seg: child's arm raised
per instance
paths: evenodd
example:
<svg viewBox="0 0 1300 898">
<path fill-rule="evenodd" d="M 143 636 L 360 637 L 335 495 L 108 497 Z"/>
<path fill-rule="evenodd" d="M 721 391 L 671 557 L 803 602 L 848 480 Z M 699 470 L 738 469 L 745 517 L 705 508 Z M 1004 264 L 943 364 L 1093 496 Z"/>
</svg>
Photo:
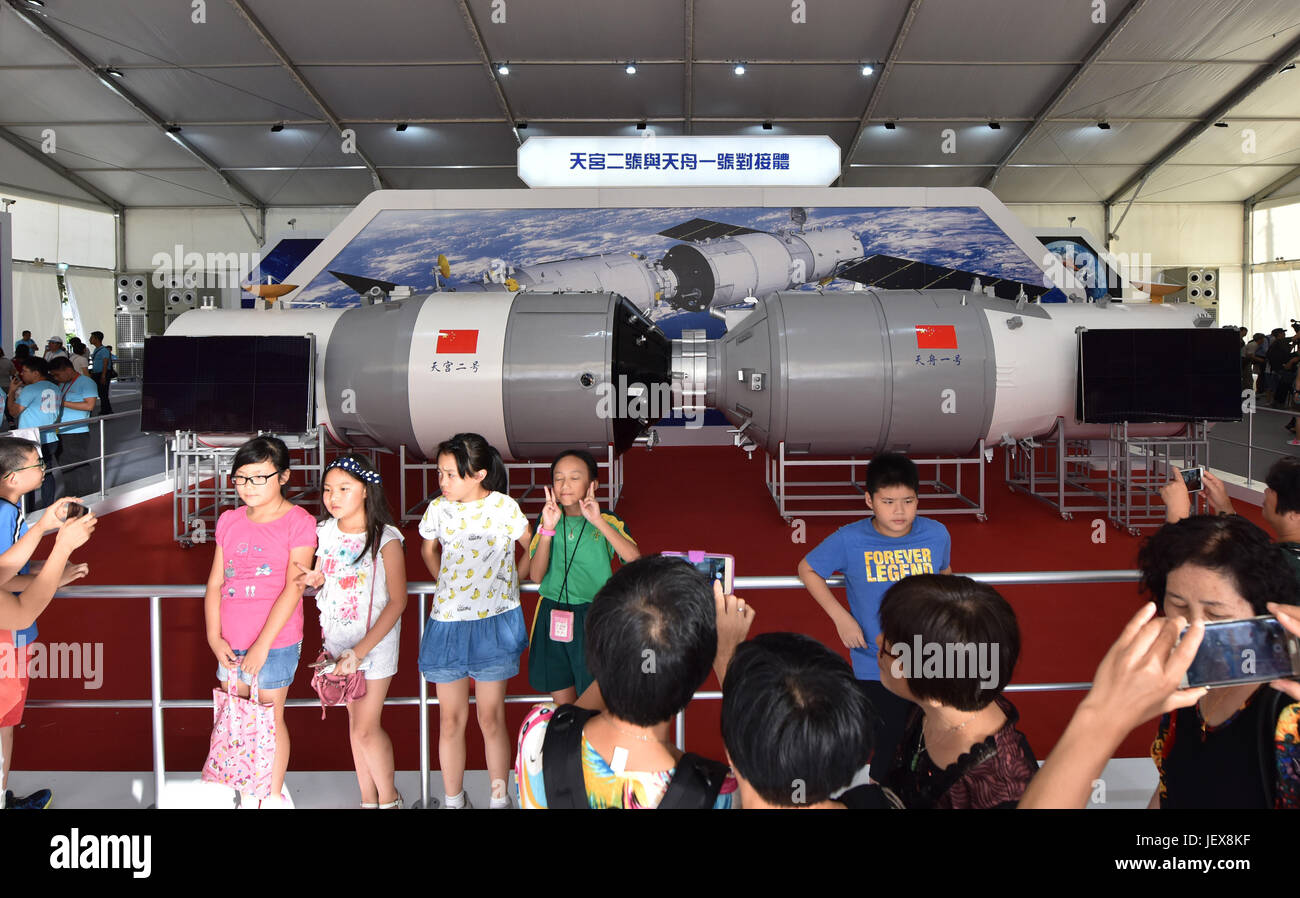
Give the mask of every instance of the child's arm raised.
<svg viewBox="0 0 1300 898">
<path fill-rule="evenodd" d="M 624 563 L 629 563 L 640 558 L 640 553 L 635 543 L 609 524 L 603 517 L 596 496 L 596 484 L 593 480 L 589 485 L 587 494 L 580 502 L 580 508 L 584 517 L 590 523 L 604 536 Z"/>
<path fill-rule="evenodd" d="M 381 549 L 378 563 L 383 564 L 386 577 L 386 586 L 388 593 L 388 602 L 378 618 L 374 620 L 368 632 L 354 647 L 343 652 L 338 660 L 335 671 L 338 675 L 347 675 L 354 672 L 367 655 L 389 634 L 400 619 L 408 602 L 405 559 L 401 541 L 394 538 Z"/>
<path fill-rule="evenodd" d="M 229 644 L 221 635 L 220 605 L 221 601 L 220 590 L 224 580 L 224 565 L 222 548 L 218 543 L 215 548 L 213 563 L 206 584 L 204 600 L 205 626 L 208 644 L 222 667 L 232 669 L 238 666 L 238 662 Z"/>
<path fill-rule="evenodd" d="M 544 487 L 546 502 L 542 510 L 536 550 L 528 561 L 527 579 L 539 583 L 544 579 L 549 569 L 550 554 L 552 537 L 560 519 L 561 512 L 550 487 Z M 521 569 L 521 577 L 524 575 Z"/>
<path fill-rule="evenodd" d="M 798 565 L 798 576 L 814 599 L 828 615 L 836 627 L 838 634 L 846 648 L 866 648 L 866 641 L 861 627 L 851 614 L 838 600 L 832 592 L 824 579 L 811 567 L 806 556 Z"/>
<path fill-rule="evenodd" d="M 240 669 L 251 676 L 255 676 L 265 663 L 273 642 L 290 618 L 302 598 L 303 586 L 288 574 L 296 566 L 306 566 L 313 562 L 315 546 L 297 546 L 291 549 L 289 561 L 285 574 L 285 586 L 273 605 L 258 638 L 248 650 L 239 665 Z"/>
<path fill-rule="evenodd" d="M 28 587 L 42 567 L 39 563 L 33 563 L 34 574 L 22 575 L 17 573 L 31 558 L 44 535 L 59 530 L 63 523 L 60 515 L 66 515 L 66 507 L 78 500 L 66 497 L 58 500 L 43 513 L 37 526 L 32 527 L 7 550 L 0 557 L 0 582 L 4 589 L 18 592 Z"/>
<path fill-rule="evenodd" d="M 49 604 L 60 585 L 59 581 L 71 552 L 88 541 L 98 521 L 91 512 L 62 525 L 45 567 L 18 596 L 0 590 L 0 628 L 18 630 L 30 627 Z"/>
</svg>

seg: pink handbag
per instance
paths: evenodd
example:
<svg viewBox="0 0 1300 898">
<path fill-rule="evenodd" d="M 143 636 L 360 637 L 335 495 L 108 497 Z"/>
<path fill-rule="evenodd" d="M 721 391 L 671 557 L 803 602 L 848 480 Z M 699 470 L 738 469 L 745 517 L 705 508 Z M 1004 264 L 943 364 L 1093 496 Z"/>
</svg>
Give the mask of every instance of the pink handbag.
<svg viewBox="0 0 1300 898">
<path fill-rule="evenodd" d="M 260 704 L 257 682 L 254 676 L 249 699 L 237 695 L 238 670 L 229 671 L 226 690 L 214 688 L 214 720 L 210 743 L 210 750 L 202 772 L 202 781 L 222 784 L 260 799 L 269 799 L 276 753 L 276 724 L 274 706 Z"/>
<path fill-rule="evenodd" d="M 323 647 L 315 664 L 316 670 L 312 677 L 311 684 L 321 700 L 323 720 L 326 716 L 326 708 L 331 707 L 346 706 L 347 703 L 361 699 L 366 693 L 366 677 L 364 671 L 356 671 L 347 675 L 339 675 L 332 673 L 325 673 L 320 667 L 323 663 L 335 661 Z M 371 580 L 371 591 L 367 617 L 366 631 L 370 630 L 375 582 L 378 577 L 372 569 Z"/>
</svg>

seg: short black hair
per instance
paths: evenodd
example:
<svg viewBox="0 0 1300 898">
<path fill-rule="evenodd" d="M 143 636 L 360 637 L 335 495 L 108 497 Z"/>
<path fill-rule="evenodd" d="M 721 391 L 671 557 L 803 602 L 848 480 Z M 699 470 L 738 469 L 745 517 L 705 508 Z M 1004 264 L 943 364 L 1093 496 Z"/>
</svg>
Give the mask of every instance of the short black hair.
<svg viewBox="0 0 1300 898">
<path fill-rule="evenodd" d="M 0 477 L 3 477 L 27 465 L 30 452 L 37 452 L 39 457 L 39 447 L 37 443 L 24 439 L 8 436 L 0 436 Z"/>
<path fill-rule="evenodd" d="M 102 342 L 104 335 L 102 331 L 91 331 L 90 338 L 98 338 Z"/>
<path fill-rule="evenodd" d="M 735 769 L 767 803 L 785 807 L 818 803 L 850 785 L 857 771 L 870 761 L 875 714 L 861 682 L 857 680 L 850 665 L 840 656 L 806 635 L 791 633 L 765 633 L 739 645 L 725 673 L 721 718 L 722 739 Z"/>
<path fill-rule="evenodd" d="M 1159 604 L 1164 602 L 1169 574 L 1186 563 L 1214 571 L 1228 578 L 1257 615 L 1267 614 L 1267 603 L 1294 604 L 1297 586 L 1296 577 L 1284 554 L 1286 550 L 1272 542 L 1265 531 L 1239 515 L 1197 515 L 1161 527 L 1146 540 L 1138 554 L 1141 585 Z"/>
<path fill-rule="evenodd" d="M 239 447 L 231 460 L 230 471 L 233 474 L 245 465 L 254 464 L 271 461 L 278 474 L 288 470 L 291 464 L 289 452 L 284 442 L 276 436 L 257 436 Z M 280 484 L 281 496 L 285 494 L 287 484 Z"/>
<path fill-rule="evenodd" d="M 1276 461 L 1269 470 L 1265 481 L 1268 488 L 1272 489 L 1277 497 L 1276 511 L 1280 514 L 1285 514 L 1289 512 L 1300 512 L 1300 458 L 1293 456 L 1284 456 Z"/>
<path fill-rule="evenodd" d="M 32 356 L 24 361 L 24 369 L 30 369 L 36 372 L 43 379 L 48 378 L 49 367 L 47 361 L 43 358 L 39 356 Z"/>
<path fill-rule="evenodd" d="M 31 330 L 24 330 L 23 329 L 22 334 L 24 338 L 29 338 L 31 334 Z"/>
<path fill-rule="evenodd" d="M 53 372 L 65 369 L 73 369 L 74 367 L 70 361 L 66 356 L 57 356 L 48 362 L 48 371 Z"/>
<path fill-rule="evenodd" d="M 598 481 L 598 464 L 590 452 L 582 449 L 570 449 L 560 452 L 553 460 L 550 467 L 550 473 L 553 479 L 557 464 L 567 457 L 574 457 L 581 461 L 587 468 L 590 479 L 594 481 Z"/>
<path fill-rule="evenodd" d="M 716 613 L 710 578 L 680 558 L 653 555 L 620 567 L 597 593 L 587 615 L 585 630 L 587 664 L 611 714 L 637 726 L 649 726 L 668 720 L 684 708 L 708 674 L 717 650 Z"/>
<path fill-rule="evenodd" d="M 913 674 L 922 667 L 924 658 L 916 657 L 915 642 L 919 636 L 922 646 L 937 645 L 944 651 L 944 659 L 956 662 L 940 676 L 907 676 L 908 690 L 919 700 L 933 700 L 961 711 L 979 711 L 1003 691 L 1011 679 L 1020 649 L 1020 632 L 1014 610 L 993 587 L 960 575 L 920 574 L 904 578 L 889 588 L 880 601 L 879 616 L 882 636 L 896 653 L 904 645 L 910 654 Z M 997 654 L 996 684 L 983 686 L 977 660 L 982 652 Z M 957 666 L 966 676 L 955 676 Z"/>
<path fill-rule="evenodd" d="M 900 453 L 884 453 L 874 457 L 867 466 L 865 478 L 865 489 L 869 496 L 884 488 L 896 486 L 906 486 L 919 493 L 920 480 L 918 468 L 913 461 Z"/>
<path fill-rule="evenodd" d="M 480 470 L 487 471 L 481 485 L 490 492 L 506 493 L 508 489 L 508 473 L 498 450 L 479 434 L 466 432 L 457 434 L 439 444 L 434 455 L 434 460 L 444 454 L 452 456 L 456 463 L 458 473 L 461 478 L 470 478 Z"/>
</svg>

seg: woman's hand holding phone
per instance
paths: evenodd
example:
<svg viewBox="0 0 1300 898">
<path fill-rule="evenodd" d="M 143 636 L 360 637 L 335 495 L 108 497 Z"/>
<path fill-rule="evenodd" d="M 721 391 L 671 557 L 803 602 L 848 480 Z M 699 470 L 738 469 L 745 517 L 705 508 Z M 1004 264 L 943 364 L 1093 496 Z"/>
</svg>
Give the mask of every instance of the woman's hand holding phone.
<svg viewBox="0 0 1300 898">
<path fill-rule="evenodd" d="M 1268 603 L 1267 608 L 1272 612 L 1284 629 L 1293 635 L 1300 637 L 1300 606 L 1274 603 Z M 1272 680 L 1269 685 L 1300 702 L 1300 682 L 1288 679 Z"/>
</svg>

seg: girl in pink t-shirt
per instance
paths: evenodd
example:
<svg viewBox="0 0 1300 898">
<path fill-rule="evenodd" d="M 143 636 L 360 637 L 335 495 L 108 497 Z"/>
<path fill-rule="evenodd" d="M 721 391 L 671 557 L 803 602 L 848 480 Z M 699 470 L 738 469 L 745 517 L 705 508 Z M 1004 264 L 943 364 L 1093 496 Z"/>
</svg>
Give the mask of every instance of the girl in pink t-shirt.
<svg viewBox="0 0 1300 898">
<path fill-rule="evenodd" d="M 288 765 L 290 742 L 284 719 L 285 699 L 298 664 L 303 630 L 302 585 L 287 575 L 294 563 L 310 566 L 316 544 L 316 523 L 309 513 L 289 502 L 282 493 L 289 478 L 289 454 L 284 442 L 274 437 L 258 437 L 240 446 L 231 462 L 231 480 L 245 506 L 222 513 L 216 528 L 214 561 L 207 583 L 204 606 L 208 643 L 219 663 L 218 678 L 223 682 L 238 672 L 240 696 L 249 696 L 249 687 L 256 679 L 260 700 L 275 707 L 277 742 L 271 789 L 273 797 L 263 802 L 243 795 L 241 807 L 273 807 L 282 804 L 283 779 Z"/>
</svg>

